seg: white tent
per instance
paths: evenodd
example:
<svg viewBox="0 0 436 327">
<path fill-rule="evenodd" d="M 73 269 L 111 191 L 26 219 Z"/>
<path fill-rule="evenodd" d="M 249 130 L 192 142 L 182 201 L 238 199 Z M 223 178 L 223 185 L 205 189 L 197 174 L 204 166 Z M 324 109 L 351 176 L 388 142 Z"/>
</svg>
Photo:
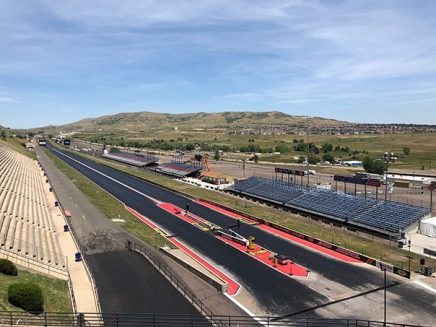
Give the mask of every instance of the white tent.
<svg viewBox="0 0 436 327">
<path fill-rule="evenodd" d="M 431 237 L 432 237 L 436 238 L 436 217 L 432 217 L 432 218 L 425 219 L 421 221 L 420 226 L 420 230 L 421 234 Z"/>
</svg>

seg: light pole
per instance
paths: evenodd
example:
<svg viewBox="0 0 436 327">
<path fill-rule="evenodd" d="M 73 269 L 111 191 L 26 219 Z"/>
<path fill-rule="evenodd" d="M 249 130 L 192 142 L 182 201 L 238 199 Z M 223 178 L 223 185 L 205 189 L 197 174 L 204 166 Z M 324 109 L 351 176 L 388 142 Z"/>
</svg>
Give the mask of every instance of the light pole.
<svg viewBox="0 0 436 327">
<path fill-rule="evenodd" d="M 409 238 L 408 243 L 408 249 L 409 253 L 407 257 L 408 259 L 408 268 L 410 274 L 411 271 L 411 262 L 412 256 L 410 255 L 411 249 L 411 241 Z"/>
<path fill-rule="evenodd" d="M 308 127 L 306 131 L 307 139 L 307 167 L 306 171 L 307 175 L 307 186 L 308 188 L 310 184 L 309 177 L 309 157 L 310 153 L 309 136 L 309 129 Z"/>
<path fill-rule="evenodd" d="M 383 326 L 385 327 L 386 325 L 386 313 L 387 309 L 386 300 L 386 282 L 387 284 L 386 277 L 386 268 L 382 266 L 381 270 L 384 272 L 384 322 Z"/>
</svg>

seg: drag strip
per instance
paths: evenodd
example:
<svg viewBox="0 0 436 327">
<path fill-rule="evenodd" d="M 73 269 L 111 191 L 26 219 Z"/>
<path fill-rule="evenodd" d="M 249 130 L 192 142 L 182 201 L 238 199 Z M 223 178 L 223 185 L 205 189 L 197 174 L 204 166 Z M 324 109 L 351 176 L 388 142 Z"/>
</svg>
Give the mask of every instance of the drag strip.
<svg viewBox="0 0 436 327">
<path fill-rule="evenodd" d="M 94 276 L 99 292 L 99 298 L 103 313 L 107 313 L 120 312 L 125 313 L 140 312 L 162 314 L 190 314 L 198 316 L 199 312 L 185 299 L 151 263 L 146 260 L 139 254 L 135 252 L 124 250 L 87 255 L 86 259 Z M 145 290 L 153 291 L 152 295 Z"/>
<path fill-rule="evenodd" d="M 95 163 L 70 153 L 63 153 L 48 146 L 54 154 L 99 185 L 128 206 L 150 219 L 170 232 L 200 254 L 207 257 L 219 267 L 223 267 L 227 270 L 260 302 L 268 312 L 275 314 L 283 314 L 312 307 L 324 303 L 328 302 L 328 298 L 297 281 L 273 270 L 236 249 L 215 238 L 213 234 L 207 233 L 188 223 L 176 218 L 172 215 L 158 207 L 154 201 L 139 193 L 143 193 L 160 200 L 158 192 L 164 195 L 169 192 L 162 189 L 151 190 L 147 188 L 149 184 L 126 174 L 122 174 L 118 171 Z"/>
<path fill-rule="evenodd" d="M 250 236 L 254 236 L 259 244 L 279 253 L 288 256 L 294 261 L 323 276 L 328 279 L 357 291 L 361 291 L 379 286 L 382 278 L 382 274 L 367 269 L 362 265 L 354 265 L 338 260 L 319 252 L 281 238 L 255 226 L 241 222 L 240 234 L 247 238 Z M 233 218 L 209 208 L 189 199 L 154 185 L 131 175 L 68 152 L 64 152 L 69 156 L 94 169 L 117 180 L 141 193 L 151 196 L 158 201 L 171 203 L 182 208 L 189 204 L 191 212 L 217 225 L 225 228 L 231 225 L 235 225 L 236 220 Z M 73 166 L 78 164 L 73 162 Z"/>
</svg>

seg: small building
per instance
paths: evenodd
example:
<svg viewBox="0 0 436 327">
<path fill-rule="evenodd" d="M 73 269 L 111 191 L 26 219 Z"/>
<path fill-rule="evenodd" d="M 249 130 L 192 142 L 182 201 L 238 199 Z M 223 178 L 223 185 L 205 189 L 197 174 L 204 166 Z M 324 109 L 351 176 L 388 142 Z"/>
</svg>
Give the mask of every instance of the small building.
<svg viewBox="0 0 436 327">
<path fill-rule="evenodd" d="M 343 164 L 350 167 L 358 167 L 363 166 L 363 165 L 362 161 L 343 161 Z"/>
<path fill-rule="evenodd" d="M 432 181 L 436 181 L 436 171 L 432 170 L 418 170 L 396 169 L 389 169 L 386 174 L 386 179 L 390 180 L 401 181 L 405 181 L 413 183 L 421 183 L 427 185 L 431 183 Z"/>
<path fill-rule="evenodd" d="M 232 182 L 233 180 L 232 176 L 225 175 L 219 172 L 214 172 L 208 171 L 210 172 L 202 172 L 201 177 L 200 176 L 201 181 L 211 184 L 217 185 L 228 184 Z"/>
</svg>

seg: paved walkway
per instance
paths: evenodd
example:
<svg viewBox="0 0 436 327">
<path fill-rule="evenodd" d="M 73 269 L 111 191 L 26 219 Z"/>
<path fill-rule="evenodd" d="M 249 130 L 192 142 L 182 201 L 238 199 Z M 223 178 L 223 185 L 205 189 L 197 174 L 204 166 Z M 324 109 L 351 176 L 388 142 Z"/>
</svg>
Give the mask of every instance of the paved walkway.
<svg viewBox="0 0 436 327">
<path fill-rule="evenodd" d="M 49 191 L 49 186 L 48 183 L 44 190 L 49 203 L 50 211 L 55 230 L 64 256 L 66 256 L 67 265 L 70 277 L 70 281 L 73 289 L 76 308 L 78 312 L 98 312 L 98 300 L 95 296 L 93 284 L 87 271 L 86 263 L 84 261 L 76 262 L 75 259 L 75 253 L 80 252 L 71 232 L 64 232 L 64 225 L 68 223 L 59 207 L 55 207 L 55 201 L 57 200 L 54 193 Z M 45 184 L 46 177 L 42 176 Z"/>
</svg>

